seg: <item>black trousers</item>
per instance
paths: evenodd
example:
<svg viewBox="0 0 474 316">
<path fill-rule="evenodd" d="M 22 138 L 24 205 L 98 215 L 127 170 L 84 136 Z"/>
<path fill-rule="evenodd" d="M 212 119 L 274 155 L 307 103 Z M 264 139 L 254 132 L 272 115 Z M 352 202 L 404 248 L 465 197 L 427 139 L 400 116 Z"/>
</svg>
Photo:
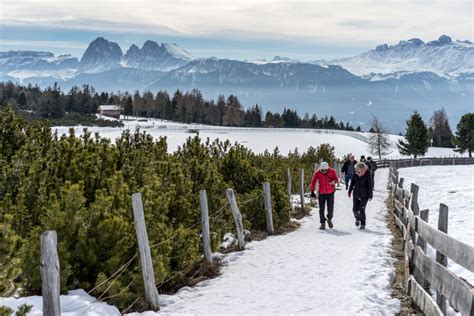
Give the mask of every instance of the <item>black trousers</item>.
<svg viewBox="0 0 474 316">
<path fill-rule="evenodd" d="M 361 225 L 366 225 L 366 215 L 365 211 L 367 202 L 368 202 L 368 198 L 356 198 L 354 195 L 353 200 L 353 211 L 355 218 L 359 220 L 361 223 Z"/>
<path fill-rule="evenodd" d="M 333 216 L 334 210 L 334 193 L 328 194 L 322 194 L 320 193 L 318 198 L 319 206 L 320 223 L 325 223 L 326 219 L 325 214 L 325 208 L 327 202 L 327 206 L 328 214 L 327 216 L 330 220 Z"/>
</svg>

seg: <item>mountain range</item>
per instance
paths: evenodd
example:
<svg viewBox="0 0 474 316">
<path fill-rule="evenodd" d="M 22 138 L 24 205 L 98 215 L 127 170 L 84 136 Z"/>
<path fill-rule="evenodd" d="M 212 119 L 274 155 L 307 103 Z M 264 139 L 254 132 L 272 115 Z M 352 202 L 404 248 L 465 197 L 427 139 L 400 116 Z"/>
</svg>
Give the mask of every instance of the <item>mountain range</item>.
<svg viewBox="0 0 474 316">
<path fill-rule="evenodd" d="M 280 111 L 285 107 L 295 109 L 302 115 L 306 112 L 320 115 L 334 115 L 355 125 L 369 123 L 372 114 L 379 116 L 393 132 L 403 131 L 406 119 L 415 109 L 427 118 L 437 109 L 444 106 L 453 124 L 462 114 L 473 110 L 474 56 L 474 44 L 468 41 L 452 41 L 450 37 L 444 35 L 435 40 L 426 43 L 419 39 L 410 39 L 391 46 L 384 44 L 357 56 L 327 61 L 300 61 L 278 56 L 270 60 L 245 61 L 211 58 L 194 58 L 184 49 L 173 43 L 158 43 L 150 40 L 145 42 L 141 48 L 132 44 L 124 54 L 118 44 L 99 37 L 91 42 L 80 60 L 69 55 L 56 56 L 49 52 L 18 51 L 0 52 L 0 81 L 9 80 L 24 84 L 37 84 L 44 88 L 57 82 L 64 89 L 89 83 L 99 91 L 167 90 L 171 93 L 178 89 L 187 90 L 199 88 L 207 98 L 215 98 L 220 94 L 237 96 L 246 107 L 258 103 L 265 110 Z"/>
</svg>

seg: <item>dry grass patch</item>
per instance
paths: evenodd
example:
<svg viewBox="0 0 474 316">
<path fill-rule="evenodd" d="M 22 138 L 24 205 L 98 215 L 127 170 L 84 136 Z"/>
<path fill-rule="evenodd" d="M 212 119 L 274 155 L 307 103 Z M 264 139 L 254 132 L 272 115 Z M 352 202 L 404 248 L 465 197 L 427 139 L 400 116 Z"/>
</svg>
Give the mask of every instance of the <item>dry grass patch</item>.
<svg viewBox="0 0 474 316">
<path fill-rule="evenodd" d="M 410 296 L 406 294 L 404 275 L 404 260 L 403 237 L 401 232 L 395 222 L 392 203 L 392 197 L 390 193 L 386 203 L 388 210 L 386 217 L 387 224 L 392 233 L 393 237 L 391 244 L 392 244 L 391 254 L 393 258 L 395 258 L 394 266 L 395 272 L 395 278 L 392 284 L 392 296 L 400 301 L 400 312 L 395 315 L 423 315 L 423 313 L 413 302 Z"/>
</svg>

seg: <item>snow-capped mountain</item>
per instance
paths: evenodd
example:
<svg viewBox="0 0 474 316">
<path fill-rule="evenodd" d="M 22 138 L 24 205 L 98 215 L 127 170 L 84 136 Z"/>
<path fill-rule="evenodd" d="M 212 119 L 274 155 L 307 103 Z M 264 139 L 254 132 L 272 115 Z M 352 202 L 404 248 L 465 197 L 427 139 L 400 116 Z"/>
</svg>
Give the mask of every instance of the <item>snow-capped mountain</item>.
<svg viewBox="0 0 474 316">
<path fill-rule="evenodd" d="M 142 48 L 138 48 L 135 44 L 131 45 L 129 49 L 123 57 L 121 62 L 122 66 L 148 70 L 156 70 L 167 71 L 175 69 L 185 65 L 187 63 L 192 59 L 191 55 L 186 51 L 175 44 L 159 44 L 150 40 L 145 42 Z"/>
<path fill-rule="evenodd" d="M 194 59 L 181 68 L 171 71 L 165 76 L 149 87 L 153 89 L 165 84 L 189 86 L 198 85 L 202 86 L 207 85 L 213 85 L 217 87 L 222 87 L 224 86 L 240 88 L 246 87 L 259 88 L 271 87 L 274 88 L 284 88 L 291 87 L 295 89 L 311 87 L 309 89 L 316 90 L 321 89 L 325 86 L 330 86 L 336 84 L 343 84 L 362 81 L 361 79 L 339 66 L 332 66 L 324 67 L 312 64 L 287 62 L 256 64 L 252 62 L 245 62 L 233 60 L 212 58 Z"/>
<path fill-rule="evenodd" d="M 474 44 L 469 41 L 453 41 L 449 36 L 443 35 L 437 39 L 426 43 L 417 38 L 406 40 L 402 40 L 398 44 L 390 46 L 386 44 L 380 45 L 374 49 L 360 55 L 353 57 L 327 61 L 316 61 L 315 64 L 332 64 L 339 65 L 357 75 L 367 75 L 371 73 L 382 74 L 386 74 L 403 71 L 408 72 L 418 72 L 429 71 L 441 76 L 454 78 L 464 73 L 474 73 Z"/>
<path fill-rule="evenodd" d="M 69 55 L 62 55 L 56 56 L 49 52 L 21 51 L 10 51 L 6 52 L 0 52 L 0 74 L 21 79 L 34 76 L 49 76 L 63 78 L 72 77 L 76 71 L 79 65 L 78 59 Z"/>
<path fill-rule="evenodd" d="M 243 61 L 213 58 L 192 59 L 190 54 L 175 44 L 161 44 L 148 40 L 141 48 L 132 44 L 124 56 L 118 44 L 99 37 L 90 44 L 80 62 L 69 56 L 56 56 L 47 52 L 12 52 L 0 53 L 0 80 L 9 80 L 27 84 L 37 84 L 44 88 L 57 82 L 65 90 L 85 84 L 93 85 L 98 91 L 136 90 L 157 92 L 162 89 L 172 93 L 178 89 L 184 90 L 199 89 L 206 98 L 215 98 L 220 95 L 236 95 L 246 107 L 257 104 L 273 111 L 281 111 L 284 107 L 297 109 L 301 115 L 306 112 L 321 115 L 334 115 L 341 119 L 353 122 L 366 117 L 369 121 L 371 112 L 388 121 L 387 126 L 397 131 L 404 125 L 406 113 L 416 110 L 429 117 L 436 108 L 445 107 L 453 120 L 470 110 L 474 96 L 473 44 L 467 41 L 452 41 L 448 36 L 441 36 L 438 40 L 425 43 L 418 39 L 403 41 L 394 46 L 382 45 L 359 56 L 327 62 L 305 62 L 277 56 L 271 60 Z"/>
<path fill-rule="evenodd" d="M 120 47 L 117 43 L 109 41 L 101 37 L 99 37 L 91 42 L 85 52 L 80 62 L 81 72 L 90 73 L 96 73 L 120 67 L 120 63 L 123 53 Z"/>
<path fill-rule="evenodd" d="M 349 121 L 370 117 L 370 113 L 374 113 L 386 121 L 389 128 L 399 131 L 404 124 L 407 113 L 417 110 L 424 115 L 430 116 L 434 110 L 444 106 L 455 117 L 469 110 L 467 105 L 473 97 L 472 82 L 450 80 L 430 72 L 408 73 L 404 72 L 378 79 L 359 77 L 339 66 L 319 66 L 314 64 L 289 62 L 256 64 L 252 62 L 208 58 L 193 60 L 181 68 L 169 72 L 144 88 L 152 91 L 163 90 L 174 91 L 178 89 L 186 91 L 196 88 L 209 98 L 215 98 L 221 94 L 228 95 L 233 94 L 238 96 L 242 103 L 248 105 L 259 104 L 270 109 L 280 111 L 285 107 L 296 108 L 302 115 L 306 112 L 321 115 L 328 113 Z"/>
</svg>

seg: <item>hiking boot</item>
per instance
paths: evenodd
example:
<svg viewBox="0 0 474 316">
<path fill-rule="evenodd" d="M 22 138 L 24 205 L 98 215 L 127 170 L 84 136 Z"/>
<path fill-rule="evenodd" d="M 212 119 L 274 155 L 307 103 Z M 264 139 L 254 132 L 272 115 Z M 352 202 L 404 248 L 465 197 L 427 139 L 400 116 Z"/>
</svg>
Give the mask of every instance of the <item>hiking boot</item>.
<svg viewBox="0 0 474 316">
<path fill-rule="evenodd" d="M 327 221 L 329 228 L 333 228 L 333 224 L 331 220 L 331 218 L 327 218 Z"/>
<path fill-rule="evenodd" d="M 361 230 L 365 229 L 365 225 L 361 225 L 360 228 Z"/>
<path fill-rule="evenodd" d="M 359 219 L 356 219 L 355 224 L 357 227 L 361 224 L 360 223 Z"/>
<path fill-rule="evenodd" d="M 321 223 L 320 227 L 318 228 L 321 230 L 325 230 L 325 223 Z"/>
</svg>

